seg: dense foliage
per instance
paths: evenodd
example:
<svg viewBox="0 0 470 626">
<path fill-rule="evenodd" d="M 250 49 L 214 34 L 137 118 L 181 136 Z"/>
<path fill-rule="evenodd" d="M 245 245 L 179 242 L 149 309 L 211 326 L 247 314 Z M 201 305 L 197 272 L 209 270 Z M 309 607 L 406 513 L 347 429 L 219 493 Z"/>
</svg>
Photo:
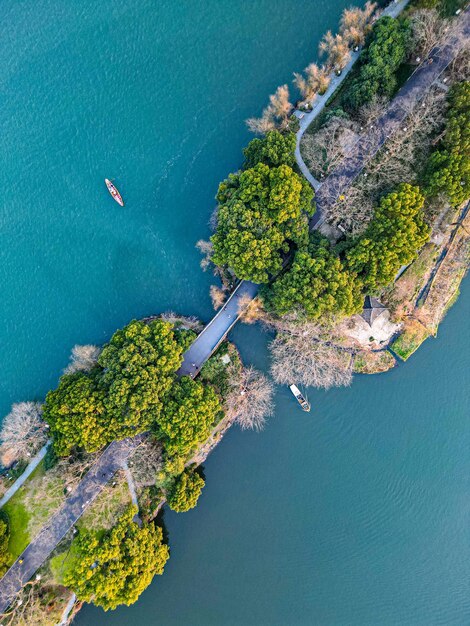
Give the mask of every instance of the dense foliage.
<svg viewBox="0 0 470 626">
<path fill-rule="evenodd" d="M 311 206 L 313 195 L 310 185 L 287 165 L 271 168 L 263 163 L 258 163 L 255 167 L 230 175 L 228 179 L 220 184 L 217 199 L 219 203 L 216 232 L 211 238 L 214 249 L 213 261 L 216 265 L 228 265 L 239 278 L 252 280 L 259 283 L 267 282 L 270 276 L 278 273 L 282 266 L 282 254 L 288 251 L 290 242 L 305 245 L 308 234 L 308 224 L 305 216 L 313 211 Z"/>
<path fill-rule="evenodd" d="M 418 251 L 428 239 L 430 234 L 430 227 L 424 222 L 422 209 L 424 200 L 419 188 L 406 184 L 401 184 L 396 191 L 385 196 L 380 201 L 379 207 L 375 209 L 373 218 L 363 235 L 358 238 L 346 254 L 347 263 L 350 269 L 361 278 L 367 291 L 372 292 L 392 282 L 401 266 L 409 264 L 415 257 Z"/>
<path fill-rule="evenodd" d="M 167 501 L 171 509 L 177 512 L 184 512 L 196 506 L 199 497 L 205 484 L 204 479 L 195 471 L 187 469 L 176 479 L 173 486 L 168 495 Z"/>
<path fill-rule="evenodd" d="M 263 298 L 267 309 L 279 315 L 294 311 L 304 318 L 313 319 L 330 314 L 351 315 L 358 312 L 362 309 L 361 283 L 354 274 L 345 269 L 339 257 L 331 252 L 328 240 L 315 234 L 311 237 L 311 241 L 308 248 L 297 251 L 292 265 L 286 273 L 275 281 L 271 287 L 264 289 Z"/>
<path fill-rule="evenodd" d="M 292 167 L 295 161 L 295 157 L 294 153 L 296 144 L 296 137 L 294 133 L 290 132 L 281 133 L 275 129 L 267 132 L 263 138 L 254 138 L 243 151 L 245 158 L 244 169 L 252 168 L 259 163 L 263 163 L 271 167 L 277 167 L 281 165 L 287 165 Z"/>
<path fill-rule="evenodd" d="M 10 535 L 9 528 L 7 521 L 0 516 L 0 576 L 3 576 L 6 572 L 8 568 L 11 561 L 11 555 L 8 548 L 9 544 L 9 539 Z"/>
<path fill-rule="evenodd" d="M 163 542 L 162 529 L 152 523 L 146 524 L 141 527 L 132 520 L 137 511 L 136 507 L 130 507 L 113 528 L 101 536 L 83 530 L 76 541 L 76 554 L 74 567 L 69 569 L 64 577 L 64 584 L 72 589 L 80 600 L 94 603 L 105 610 L 114 609 L 120 604 L 131 605 L 148 586 L 156 574 L 161 574 L 169 557 L 169 548 Z"/>
<path fill-rule="evenodd" d="M 425 176 L 427 193 L 432 196 L 443 193 L 447 196 L 452 205 L 457 206 L 470 197 L 470 81 L 465 81 L 455 85 L 449 93 L 449 111 L 444 134 L 439 147 L 430 157 Z"/>
<path fill-rule="evenodd" d="M 399 67 L 405 60 L 407 55 L 410 36 L 410 26 L 408 22 L 385 16 L 376 22 L 369 37 L 366 48 L 361 56 L 359 74 L 352 84 L 344 104 L 355 109 L 368 103 L 377 95 L 391 97 L 396 89 L 396 73 Z"/>
<path fill-rule="evenodd" d="M 199 443 L 207 439 L 211 428 L 222 409 L 218 398 L 213 388 L 195 381 L 188 377 L 183 377 L 180 381 L 175 383 L 166 396 L 163 408 L 156 420 L 156 433 L 163 443 L 168 455 L 187 455 Z"/>
<path fill-rule="evenodd" d="M 59 455 L 66 455 L 76 446 L 85 448 L 89 452 L 97 450 L 111 441 L 135 435 L 149 428 L 158 416 L 162 408 L 162 398 L 170 388 L 182 359 L 182 348 L 176 340 L 171 324 L 158 319 L 147 323 L 135 321 L 115 333 L 100 355 L 97 366 L 89 372 L 80 372 L 63 376 L 57 389 L 47 394 L 43 415 L 50 428 L 56 450 Z"/>
</svg>

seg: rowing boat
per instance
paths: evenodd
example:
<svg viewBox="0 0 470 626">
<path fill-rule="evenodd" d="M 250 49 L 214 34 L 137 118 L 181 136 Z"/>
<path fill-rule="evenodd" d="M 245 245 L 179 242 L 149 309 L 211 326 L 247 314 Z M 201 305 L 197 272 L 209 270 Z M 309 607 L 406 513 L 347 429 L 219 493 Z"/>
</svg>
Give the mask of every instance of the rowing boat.
<svg viewBox="0 0 470 626">
<path fill-rule="evenodd" d="M 121 195 L 114 184 L 108 179 L 106 177 L 105 182 L 105 183 L 109 192 L 115 201 L 122 206 L 124 206 L 124 202 Z"/>
<path fill-rule="evenodd" d="M 296 385 L 292 384 L 291 386 L 290 384 L 290 389 L 293 394 L 298 402 L 302 409 L 303 410 L 309 412 L 311 408 L 310 404 L 306 398 L 305 398 Z"/>
</svg>

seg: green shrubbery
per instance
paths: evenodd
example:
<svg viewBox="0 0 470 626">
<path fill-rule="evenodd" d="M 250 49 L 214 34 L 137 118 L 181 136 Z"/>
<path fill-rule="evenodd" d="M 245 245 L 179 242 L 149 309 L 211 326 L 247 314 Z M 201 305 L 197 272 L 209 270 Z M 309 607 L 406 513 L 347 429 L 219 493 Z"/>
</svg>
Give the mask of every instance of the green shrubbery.
<svg viewBox="0 0 470 626">
<path fill-rule="evenodd" d="M 359 73 L 343 100 L 344 107 L 356 109 L 370 102 L 376 95 L 391 97 L 395 91 L 397 82 L 396 77 L 397 70 L 407 57 L 411 31 L 409 21 L 396 19 L 386 16 L 376 22 L 368 39 L 365 50 L 361 56 Z"/>
<path fill-rule="evenodd" d="M 211 239 L 214 247 L 213 262 L 218 265 L 230 267 L 238 278 L 252 280 L 259 283 L 268 282 L 270 276 L 278 273 L 282 266 L 282 255 L 288 252 L 290 243 L 299 245 L 305 244 L 308 236 L 308 223 L 305 215 L 311 214 L 313 193 L 307 181 L 298 175 L 287 164 L 271 168 L 263 163 L 259 163 L 253 167 L 236 174 L 231 174 L 228 179 L 220 184 L 217 199 L 219 203 L 216 232 Z"/>
<path fill-rule="evenodd" d="M 163 530 L 151 522 L 141 527 L 132 519 L 137 512 L 136 507 L 130 507 L 114 527 L 100 536 L 96 533 L 82 531 L 74 545 L 74 565 L 64 576 L 64 584 L 72 589 L 80 600 L 93 603 L 105 610 L 114 609 L 120 604 L 129 605 L 134 603 L 151 582 L 154 576 L 162 573 L 169 556 L 168 546 L 163 543 Z"/>
<path fill-rule="evenodd" d="M 360 311 L 362 307 L 361 283 L 343 265 L 340 259 L 330 249 L 329 243 L 326 238 L 313 234 L 308 248 L 298 250 L 295 254 L 293 262 L 287 272 L 263 292 L 263 299 L 268 310 L 280 315 L 293 311 L 297 312 L 301 317 L 312 319 L 331 314 L 351 315 Z"/>
<path fill-rule="evenodd" d="M 453 206 L 457 206 L 470 197 L 470 81 L 465 81 L 455 85 L 449 93 L 449 110 L 447 118 L 445 131 L 439 147 L 430 157 L 425 174 L 425 191 L 431 196 L 435 196 L 441 193 L 445 194 Z"/>
<path fill-rule="evenodd" d="M 196 471 L 188 469 L 177 477 L 172 488 L 169 493 L 167 500 L 170 508 L 176 512 L 185 512 L 196 506 L 199 497 L 205 484 L 203 477 Z"/>
<path fill-rule="evenodd" d="M 392 282 L 400 267 L 411 262 L 419 250 L 429 238 L 430 228 L 424 221 L 423 209 L 424 199 L 418 187 L 404 183 L 398 187 L 397 191 L 382 197 L 379 207 L 375 209 L 373 217 L 365 232 L 352 245 L 346 254 L 347 265 L 362 281 L 367 292 L 372 292 Z"/>
</svg>

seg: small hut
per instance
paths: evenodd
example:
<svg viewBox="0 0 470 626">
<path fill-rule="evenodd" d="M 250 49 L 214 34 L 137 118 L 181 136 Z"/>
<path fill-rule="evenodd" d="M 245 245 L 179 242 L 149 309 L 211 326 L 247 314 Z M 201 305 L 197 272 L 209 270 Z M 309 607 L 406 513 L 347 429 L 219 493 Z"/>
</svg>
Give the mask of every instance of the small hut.
<svg viewBox="0 0 470 626">
<path fill-rule="evenodd" d="M 382 315 L 387 309 L 380 301 L 375 298 L 370 296 L 366 296 L 362 313 L 360 315 L 371 328 L 376 319 Z"/>
</svg>

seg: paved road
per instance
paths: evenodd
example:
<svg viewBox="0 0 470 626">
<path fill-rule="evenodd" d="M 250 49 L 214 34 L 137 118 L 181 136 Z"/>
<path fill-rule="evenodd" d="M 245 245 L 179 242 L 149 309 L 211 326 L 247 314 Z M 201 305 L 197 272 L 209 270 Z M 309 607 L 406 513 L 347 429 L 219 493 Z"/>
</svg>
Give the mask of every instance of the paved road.
<svg viewBox="0 0 470 626">
<path fill-rule="evenodd" d="M 313 103 L 313 107 L 311 111 L 304 114 L 300 111 L 296 111 L 295 114 L 299 119 L 299 129 L 296 135 L 296 142 L 295 155 L 297 163 L 304 176 L 310 183 L 315 190 L 319 189 L 321 184 L 318 180 L 314 178 L 303 160 L 300 150 L 300 145 L 303 134 L 314 120 L 321 112 L 329 99 L 345 79 L 360 56 L 361 50 L 356 52 L 352 51 L 350 60 L 343 70 L 339 77 L 336 73 L 332 73 L 330 83 L 328 88 L 324 95 L 316 97 Z M 388 16 L 396 18 L 406 6 L 410 0 L 393 1 L 385 8 L 379 17 Z"/>
<path fill-rule="evenodd" d="M 248 296 L 253 299 L 258 292 L 260 286 L 248 281 L 242 281 L 237 287 L 229 299 L 220 311 L 215 316 L 199 335 L 184 355 L 184 360 L 182 365 L 178 372 L 179 375 L 188 375 L 194 377 L 200 370 L 202 366 L 207 360 L 239 319 L 239 306 L 241 298 Z"/>
<path fill-rule="evenodd" d="M 450 34 L 448 38 L 442 46 L 434 49 L 427 60 L 419 66 L 400 90 L 383 115 L 368 132 L 360 136 L 343 161 L 329 176 L 316 193 L 317 213 L 311 218 L 311 227 L 315 227 L 323 218 L 326 209 L 334 204 L 345 191 L 392 134 L 400 130 L 400 126 L 415 104 L 420 101 L 468 40 L 470 36 L 470 7 L 462 14 L 456 27 L 456 31 Z"/>
<path fill-rule="evenodd" d="M 39 451 L 36 455 L 30 462 L 22 474 L 17 479 L 0 500 L 0 508 L 4 506 L 18 490 L 32 473 L 36 468 L 45 456 L 51 442 L 50 439 Z"/>
<path fill-rule="evenodd" d="M 0 614 L 6 610 L 20 589 L 35 573 L 81 516 L 86 509 L 99 494 L 105 485 L 122 466 L 141 442 L 142 436 L 139 436 L 110 444 L 103 453 L 95 464 L 82 480 L 73 494 L 69 497 L 61 508 L 51 518 L 49 522 L 33 540 L 0 581 Z"/>
</svg>

